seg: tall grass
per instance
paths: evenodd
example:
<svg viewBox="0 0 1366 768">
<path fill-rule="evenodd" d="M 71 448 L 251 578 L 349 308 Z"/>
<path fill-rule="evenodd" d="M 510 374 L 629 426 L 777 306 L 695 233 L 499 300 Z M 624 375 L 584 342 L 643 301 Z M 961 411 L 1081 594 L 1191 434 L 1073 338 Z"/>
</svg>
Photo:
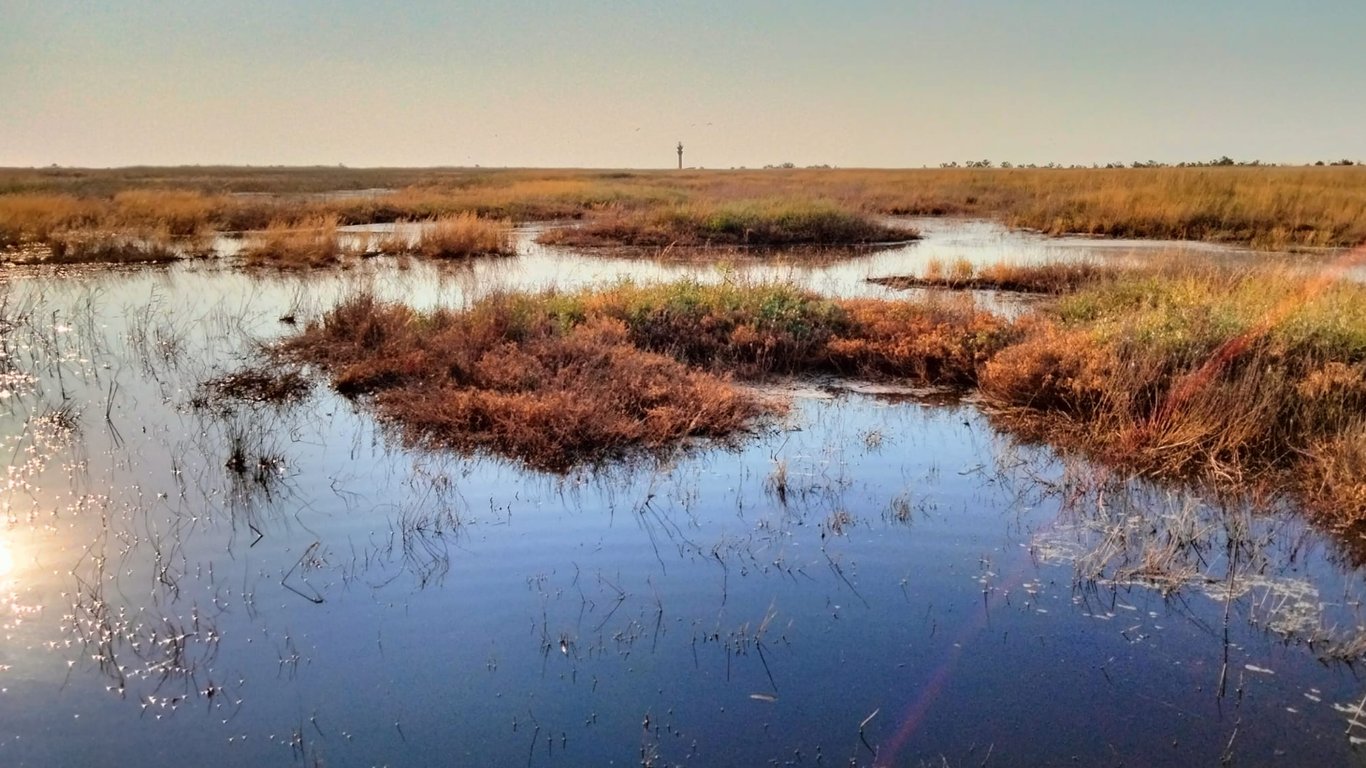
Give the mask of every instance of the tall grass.
<svg viewBox="0 0 1366 768">
<path fill-rule="evenodd" d="M 297 223 L 280 220 L 274 222 L 264 231 L 253 236 L 242 251 L 242 256 L 248 264 L 295 268 L 322 267 L 336 264 L 343 255 L 335 217 L 320 217 Z"/>
<path fill-rule="evenodd" d="M 511 255 L 515 254 L 509 222 L 483 219 L 472 213 L 462 213 L 440 218 L 423 229 L 416 244 L 416 252 L 430 258 L 465 258 L 483 255 Z"/>
<path fill-rule="evenodd" d="M 194 236 L 212 229 L 214 220 L 219 210 L 228 204 L 220 198 L 212 198 L 194 191 L 149 189 L 132 189 L 118 192 L 113 196 L 113 209 L 107 212 L 106 216 L 126 225 L 161 229 L 174 236 Z"/>
<path fill-rule="evenodd" d="M 949 294 L 911 301 L 826 299 L 783 284 L 629 284 L 582 292 L 496 295 L 464 311 L 417 312 L 362 296 L 344 302 L 286 344 L 286 353 L 322 366 L 342 393 L 372 396 L 381 413 L 426 439 L 496 450 L 546 466 L 596 459 L 642 445 L 658 447 L 686 436 L 731 434 L 765 411 L 729 381 L 814 373 L 905 380 L 976 392 L 1003 424 L 1027 435 L 1078 448 L 1142 473 L 1204 480 L 1226 489 L 1295 493 L 1336 526 L 1366 523 L 1366 286 L 1285 269 L 1236 270 L 1172 264 L 1089 279 L 1032 313 L 1008 320 L 980 309 L 965 296 Z M 1017 267 L 1016 276 L 1035 268 L 1042 284 L 1058 278 L 1055 268 Z M 635 433 L 619 426 L 598 433 L 596 423 L 650 423 Z M 682 419 L 677 408 L 702 420 Z"/>
<path fill-rule="evenodd" d="M 541 236 L 541 242 L 578 246 L 622 245 L 659 247 L 666 246 L 744 245 L 765 246 L 838 245 L 912 240 L 918 236 L 916 232 L 884 225 L 857 211 L 824 201 L 801 199 L 764 199 L 723 202 L 697 202 L 652 208 L 611 208 L 594 214 L 582 225 L 550 230 Z"/>
<path fill-rule="evenodd" d="M 980 387 L 992 402 L 1008 408 L 1029 430 L 1057 441 L 1079 445 L 1139 470 L 1167 476 L 1192 476 L 1236 487 L 1293 487 L 1337 522 L 1366 523 L 1366 476 L 1360 475 L 1366 395 L 1366 285 L 1334 282 L 1287 270 L 1170 269 L 1128 272 L 1061 298 L 1046 317 L 1032 319 L 1021 342 L 1001 351 L 984 366 Z"/>
<path fill-rule="evenodd" d="M 79 171 L 0 170 L 0 239 L 42 239 L 51 231 L 91 226 L 113 229 L 164 225 L 177 235 L 205 227 L 216 230 L 262 229 L 273 220 L 296 222 L 331 215 L 343 224 L 427 220 L 460 213 L 517 221 L 588 217 L 603 227 L 614 219 L 649 245 L 667 244 L 680 234 L 707 243 L 758 241 L 769 231 L 775 242 L 785 241 L 781 232 L 844 226 L 839 219 L 775 226 L 754 201 L 776 201 L 849 213 L 983 216 L 1057 235 L 1072 232 L 1121 237 L 1196 239 L 1249 244 L 1259 248 L 1350 246 L 1366 242 L 1366 166 L 1328 168 L 1238 167 L 1098 169 L 1019 169 L 683 171 L 679 172 L 444 169 L 123 169 Z M 331 194 L 337 190 L 371 190 L 353 194 Z M 838 239 L 858 240 L 847 230 Z"/>
<path fill-rule="evenodd" d="M 553 470 L 635 451 L 658 451 L 689 437 L 723 438 L 745 429 L 777 406 L 732 383 L 732 376 L 747 378 L 819 370 L 912 377 L 943 384 L 967 384 L 990 346 L 1005 342 L 1006 325 L 955 301 L 951 307 L 897 306 L 884 319 L 872 303 L 830 301 L 785 285 L 707 285 L 687 282 L 657 286 L 620 285 L 595 292 L 496 295 L 460 312 L 445 310 L 419 314 L 402 305 L 378 302 L 368 294 L 350 297 L 286 343 L 281 353 L 324 367 L 340 393 L 371 396 L 379 413 L 417 441 L 490 450 Z"/>
<path fill-rule="evenodd" d="M 52 194 L 33 195 L 10 195 L 0 196 L 0 247 L 14 247 L 26 241 L 47 242 L 55 232 L 97 226 L 102 218 L 101 207 L 99 203 L 68 195 Z"/>
</svg>

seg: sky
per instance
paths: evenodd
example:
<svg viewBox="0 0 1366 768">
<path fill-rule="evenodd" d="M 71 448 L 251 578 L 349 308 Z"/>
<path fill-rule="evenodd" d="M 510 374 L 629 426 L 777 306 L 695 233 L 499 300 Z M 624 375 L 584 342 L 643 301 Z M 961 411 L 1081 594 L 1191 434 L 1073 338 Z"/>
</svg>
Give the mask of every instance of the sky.
<svg viewBox="0 0 1366 768">
<path fill-rule="evenodd" d="M 97 166 L 206 164 L 395 166 L 672 167 L 681 140 L 688 166 L 719 168 L 773 164 L 906 167 L 984 159 L 1028 163 L 1172 162 L 1220 157 L 1293 163 L 1366 157 L 1366 4 L 1360 0 L 933 0 L 544 1 L 176 0 L 0 0 L 0 166 Z"/>
</svg>

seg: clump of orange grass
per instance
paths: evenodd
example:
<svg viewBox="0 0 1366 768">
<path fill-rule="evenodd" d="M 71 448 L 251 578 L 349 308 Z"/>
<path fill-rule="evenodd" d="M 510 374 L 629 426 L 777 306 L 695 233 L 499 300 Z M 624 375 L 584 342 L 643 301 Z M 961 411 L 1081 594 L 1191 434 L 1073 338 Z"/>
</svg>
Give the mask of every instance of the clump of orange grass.
<svg viewBox="0 0 1366 768">
<path fill-rule="evenodd" d="M 1001 261 L 989 264 L 977 265 L 965 259 L 957 260 L 946 266 L 942 260 L 932 258 L 926 262 L 921 275 L 904 275 L 868 278 L 870 282 L 900 289 L 935 287 L 963 290 L 996 290 L 1027 293 L 1058 294 L 1074 292 L 1082 287 L 1113 276 L 1118 269 L 1090 261 L 1054 261 L 1035 264 L 1024 264 Z"/>
<path fill-rule="evenodd" d="M 344 301 L 282 346 L 282 354 L 323 367 L 340 393 L 368 396 L 380 414 L 417 442 L 491 451 L 551 470 L 637 452 L 656 452 L 691 438 L 723 438 L 743 431 L 780 406 L 734 383 L 734 377 L 760 378 L 777 373 L 824 371 L 903 376 L 949 385 L 970 384 L 986 347 L 1004 341 L 1007 324 L 964 307 L 900 305 L 881 318 L 875 303 L 830 301 L 786 285 L 708 285 L 686 282 L 655 286 L 622 285 L 595 291 L 493 296 L 464 311 L 439 310 L 424 314 L 362 294 Z"/>
<path fill-rule="evenodd" d="M 319 217 L 300 221 L 274 220 L 264 231 L 251 235 L 241 254 L 247 264 L 297 268 L 311 268 L 336 265 L 343 255 L 335 217 Z"/>
<path fill-rule="evenodd" d="M 795 198 L 727 201 L 706 201 L 641 208 L 610 207 L 596 213 L 581 225 L 549 230 L 541 235 L 540 242 L 574 246 L 638 246 L 653 247 L 676 246 L 836 246 L 909 241 L 919 237 L 915 230 L 888 226 L 861 212 L 826 201 Z"/>
<path fill-rule="evenodd" d="M 461 213 L 439 218 L 423 228 L 416 242 L 416 253 L 431 258 L 467 258 L 486 255 L 511 255 L 515 253 L 511 233 L 511 225 L 507 221 L 482 218 L 472 213 Z"/>
<path fill-rule="evenodd" d="M 1294 489 L 1334 524 L 1353 525 L 1366 522 L 1366 493 L 1360 475 L 1366 402 L 1366 286 L 1287 269 L 1232 269 L 1169 266 L 1158 270 L 1133 270 L 1063 297 L 1042 315 L 1022 322 L 1022 341 L 1000 351 L 982 367 L 981 388 L 986 398 L 1027 430 L 1062 443 L 1076 445 L 1129 467 L 1161 476 L 1198 477 L 1230 489 Z"/>
<path fill-rule="evenodd" d="M 287 353 L 325 366 L 341 393 L 370 395 L 376 411 L 415 443 L 494 452 L 547 470 L 563 470 L 578 464 L 638 453 L 664 451 L 689 438 L 724 437 L 744 429 L 777 406 L 725 380 L 632 344 L 625 324 L 603 316 L 568 327 L 542 321 L 520 326 L 510 302 L 494 298 L 469 313 L 440 311 L 422 316 L 401 305 L 380 303 L 367 294 L 346 301 L 285 346 Z"/>
</svg>

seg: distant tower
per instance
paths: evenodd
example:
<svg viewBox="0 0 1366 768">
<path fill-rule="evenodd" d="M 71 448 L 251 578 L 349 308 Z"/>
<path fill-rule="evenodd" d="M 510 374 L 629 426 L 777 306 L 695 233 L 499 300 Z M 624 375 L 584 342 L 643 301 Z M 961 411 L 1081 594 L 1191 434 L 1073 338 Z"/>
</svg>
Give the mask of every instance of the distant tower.
<svg viewBox="0 0 1366 768">
<path fill-rule="evenodd" d="M 678 162 L 678 169 L 682 171 L 683 165 L 683 154 L 684 148 L 682 142 L 680 141 L 677 146 Z"/>
</svg>

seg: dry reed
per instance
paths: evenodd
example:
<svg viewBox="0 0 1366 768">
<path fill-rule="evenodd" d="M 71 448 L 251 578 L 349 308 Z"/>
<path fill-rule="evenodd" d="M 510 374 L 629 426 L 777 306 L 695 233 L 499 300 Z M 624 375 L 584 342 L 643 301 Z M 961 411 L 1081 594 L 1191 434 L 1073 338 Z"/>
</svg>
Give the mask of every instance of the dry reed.
<svg viewBox="0 0 1366 768">
<path fill-rule="evenodd" d="M 509 222 L 481 218 L 473 213 L 461 213 L 440 218 L 425 227 L 417 239 L 416 252 L 423 256 L 431 258 L 467 258 L 485 255 L 512 255 L 515 253 Z"/>
</svg>

